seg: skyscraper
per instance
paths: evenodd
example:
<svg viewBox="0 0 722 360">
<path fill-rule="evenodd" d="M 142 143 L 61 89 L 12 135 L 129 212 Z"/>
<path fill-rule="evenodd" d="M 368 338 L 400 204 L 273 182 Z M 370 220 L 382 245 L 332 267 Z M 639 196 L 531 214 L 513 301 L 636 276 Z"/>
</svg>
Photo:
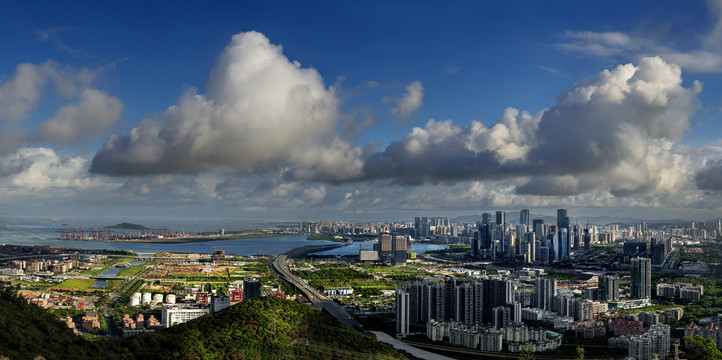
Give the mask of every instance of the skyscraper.
<svg viewBox="0 0 722 360">
<path fill-rule="evenodd" d="M 603 275 L 599 277 L 599 300 L 603 302 L 615 301 L 619 300 L 619 278 L 615 275 Z"/>
<path fill-rule="evenodd" d="M 557 237 L 557 227 L 554 225 L 550 225 L 547 235 L 546 242 L 546 246 L 549 247 L 550 254 L 549 259 L 550 262 L 554 262 L 559 261 L 559 253 L 560 255 L 559 248 L 560 248 L 559 244 L 559 240 Z"/>
<path fill-rule="evenodd" d="M 492 222 L 492 215 L 489 213 L 483 213 L 482 216 L 482 224 L 491 224 Z"/>
<path fill-rule="evenodd" d="M 399 334 L 409 334 L 409 294 L 402 288 L 396 288 L 396 332 Z"/>
<path fill-rule="evenodd" d="M 392 258 L 392 263 L 394 266 L 406 263 L 407 253 L 409 249 L 408 242 L 405 236 L 397 235 L 393 237 L 392 248 L 393 255 Z"/>
<path fill-rule="evenodd" d="M 541 241 L 545 239 L 544 225 L 544 221 L 541 219 L 534 219 L 533 222 L 533 226 L 532 230 L 534 231 L 536 239 Z"/>
<path fill-rule="evenodd" d="M 647 258 L 631 258 L 630 293 L 631 298 L 640 299 L 651 299 L 651 259 Z"/>
<path fill-rule="evenodd" d="M 520 224 L 522 225 L 529 226 L 529 219 L 530 213 L 528 209 L 522 209 L 520 213 Z"/>
<path fill-rule="evenodd" d="M 571 245 L 569 239 L 569 235 L 571 234 L 570 223 L 570 219 L 567 213 L 567 209 L 557 209 L 557 231 L 561 236 L 562 232 L 563 234 L 562 229 L 566 229 L 566 239 L 567 241 L 562 244 L 561 237 L 560 238 L 560 248 L 559 254 L 561 255 L 560 259 L 567 258 L 571 251 Z"/>
<path fill-rule="evenodd" d="M 499 246 L 498 250 L 502 256 L 509 250 L 505 245 L 505 226 L 506 222 L 505 215 L 505 211 L 496 211 L 496 227 L 494 233 L 494 240 L 499 240 Z"/>
<path fill-rule="evenodd" d="M 483 285 L 482 304 L 482 321 L 485 323 L 489 323 L 493 322 L 494 314 L 493 309 L 497 307 L 506 305 L 513 302 L 513 294 L 512 281 L 497 279 L 485 279 L 481 281 Z"/>
<path fill-rule="evenodd" d="M 570 255 L 569 239 L 568 235 L 567 228 L 558 228 L 559 251 L 559 260 L 569 259 Z"/>
<path fill-rule="evenodd" d="M 557 212 L 557 226 L 559 227 L 563 227 L 564 221 L 564 219 L 568 217 L 568 214 L 566 209 L 558 209 Z"/>
<path fill-rule="evenodd" d="M 505 218 L 505 211 L 496 211 L 496 225 L 499 226 L 505 226 L 506 221 Z"/>
<path fill-rule="evenodd" d="M 557 293 L 557 279 L 551 279 L 537 278 L 535 286 L 536 302 L 538 308 L 546 310 L 553 310 L 553 300 Z"/>
</svg>

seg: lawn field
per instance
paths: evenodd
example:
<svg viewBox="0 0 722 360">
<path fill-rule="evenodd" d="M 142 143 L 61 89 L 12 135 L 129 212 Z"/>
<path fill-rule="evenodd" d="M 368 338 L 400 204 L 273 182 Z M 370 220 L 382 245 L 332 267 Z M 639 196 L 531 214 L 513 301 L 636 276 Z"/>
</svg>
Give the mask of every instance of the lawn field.
<svg viewBox="0 0 722 360">
<path fill-rule="evenodd" d="M 137 266 L 132 267 L 129 267 L 125 268 L 119 272 L 118 272 L 117 276 L 132 276 L 143 270 L 146 267 L 142 266 Z"/>
<path fill-rule="evenodd" d="M 60 283 L 56 286 L 57 288 L 70 289 L 80 290 L 80 291 L 88 289 L 92 287 L 95 282 L 95 279 L 69 279 Z"/>
<path fill-rule="evenodd" d="M 96 276 L 102 272 L 112 267 L 110 266 L 96 266 L 88 270 L 82 272 L 83 275 L 94 276 Z"/>
</svg>

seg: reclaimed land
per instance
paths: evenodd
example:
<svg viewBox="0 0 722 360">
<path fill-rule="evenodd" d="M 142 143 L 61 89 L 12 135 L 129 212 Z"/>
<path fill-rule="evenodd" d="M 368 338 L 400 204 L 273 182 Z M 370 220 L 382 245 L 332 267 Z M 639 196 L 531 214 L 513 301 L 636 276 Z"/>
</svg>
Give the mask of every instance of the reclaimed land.
<svg viewBox="0 0 722 360">
<path fill-rule="evenodd" d="M 220 240 L 226 240 L 249 239 L 257 238 L 276 237 L 294 235 L 300 235 L 296 233 L 240 233 L 238 234 L 214 235 L 196 235 L 184 237 L 161 238 L 145 239 L 129 239 L 107 240 L 105 242 L 125 242 L 148 243 L 159 243 L 174 244 L 181 243 L 202 242 Z M 84 240 L 87 241 L 105 241 L 103 240 Z"/>
</svg>

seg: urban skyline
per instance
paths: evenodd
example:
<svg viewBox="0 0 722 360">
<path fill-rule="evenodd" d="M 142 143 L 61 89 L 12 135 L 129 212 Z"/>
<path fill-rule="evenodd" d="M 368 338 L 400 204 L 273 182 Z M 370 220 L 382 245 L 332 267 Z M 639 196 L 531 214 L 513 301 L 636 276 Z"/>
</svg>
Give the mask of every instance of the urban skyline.
<svg viewBox="0 0 722 360">
<path fill-rule="evenodd" d="M 416 216 L 478 215 L 485 211 L 530 209 L 532 214 L 549 214 L 562 207 L 575 216 L 611 216 L 619 218 L 705 220 L 717 219 L 722 201 L 722 159 L 720 113 L 722 58 L 722 3 L 718 1 L 625 3 L 487 4 L 468 1 L 451 6 L 430 1 L 416 4 L 344 3 L 212 4 L 202 9 L 184 2 L 169 10 L 162 5 L 128 4 L 120 10 L 101 3 L 77 8 L 46 2 L 40 5 L 10 4 L 0 17 L 0 24 L 7 55 L 0 59 L 0 184 L 6 216 L 197 217 L 274 221 L 324 219 L 354 220 L 411 219 Z"/>
</svg>

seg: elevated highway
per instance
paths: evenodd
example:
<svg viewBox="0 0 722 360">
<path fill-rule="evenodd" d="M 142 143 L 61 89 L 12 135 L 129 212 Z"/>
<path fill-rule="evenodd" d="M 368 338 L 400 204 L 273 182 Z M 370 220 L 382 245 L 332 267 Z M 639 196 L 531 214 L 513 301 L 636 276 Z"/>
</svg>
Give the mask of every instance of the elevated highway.
<svg viewBox="0 0 722 360">
<path fill-rule="evenodd" d="M 362 325 L 355 320 L 352 316 L 347 313 L 343 307 L 319 292 L 314 288 L 296 276 L 292 274 L 288 267 L 288 260 L 293 257 L 299 256 L 314 252 L 323 251 L 339 247 L 350 245 L 353 240 L 349 240 L 343 243 L 327 245 L 310 245 L 295 249 L 275 257 L 270 264 L 271 271 L 277 276 L 290 284 L 303 293 L 316 308 L 324 310 L 346 325 L 358 330 L 363 330 Z"/>
</svg>

